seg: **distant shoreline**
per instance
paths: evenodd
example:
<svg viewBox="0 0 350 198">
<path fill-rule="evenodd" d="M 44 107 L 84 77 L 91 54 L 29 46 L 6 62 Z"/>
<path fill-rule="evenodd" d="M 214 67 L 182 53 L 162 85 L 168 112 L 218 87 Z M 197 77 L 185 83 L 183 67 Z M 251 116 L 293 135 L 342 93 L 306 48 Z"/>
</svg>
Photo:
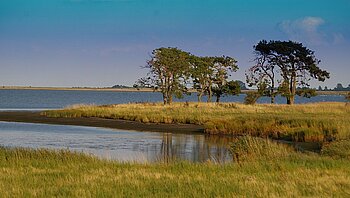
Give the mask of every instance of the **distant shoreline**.
<svg viewBox="0 0 350 198">
<path fill-rule="evenodd" d="M 154 90 L 150 88 L 138 88 L 140 89 L 134 88 L 101 88 L 79 87 L 37 87 L 17 86 L 0 86 L 0 90 L 51 90 L 70 91 L 104 91 L 123 92 L 154 92 Z"/>
<path fill-rule="evenodd" d="M 159 91 L 155 91 L 151 88 L 105 88 L 75 87 L 41 87 L 21 86 L 0 86 L 0 90 L 49 90 L 70 91 L 98 91 L 119 92 L 157 92 Z M 345 95 L 350 91 L 317 91 L 315 92 L 319 95 Z M 245 93 L 254 91 L 256 90 L 250 89 L 252 90 L 243 90 L 240 92 Z M 190 90 L 190 92 L 197 92 L 194 90 Z"/>
</svg>

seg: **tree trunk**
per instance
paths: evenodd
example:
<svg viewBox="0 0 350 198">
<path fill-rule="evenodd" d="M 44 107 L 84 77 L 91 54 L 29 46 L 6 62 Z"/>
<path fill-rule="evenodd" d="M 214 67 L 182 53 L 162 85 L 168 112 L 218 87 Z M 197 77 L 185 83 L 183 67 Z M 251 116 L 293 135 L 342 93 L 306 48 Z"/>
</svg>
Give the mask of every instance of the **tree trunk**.
<svg viewBox="0 0 350 198">
<path fill-rule="evenodd" d="M 292 95 L 290 98 L 290 103 L 288 104 L 293 105 L 295 102 L 295 95 Z"/>
<path fill-rule="evenodd" d="M 172 104 L 173 98 L 172 94 L 169 94 L 168 99 L 168 104 L 171 105 Z"/>
<path fill-rule="evenodd" d="M 275 96 L 273 95 L 271 95 L 271 104 L 274 104 L 275 102 Z"/>
<path fill-rule="evenodd" d="M 275 87 L 274 83 L 274 79 L 272 79 L 272 81 L 270 82 L 272 82 L 270 90 L 271 97 L 270 95 L 271 99 L 271 104 L 274 104 L 275 102 L 274 85 Z"/>
<path fill-rule="evenodd" d="M 220 96 L 218 94 L 216 97 L 216 103 L 219 103 L 220 101 Z"/>
<path fill-rule="evenodd" d="M 289 104 L 292 105 L 295 103 L 296 87 L 296 73 L 293 73 L 291 78 L 290 87 L 290 95 Z"/>
<path fill-rule="evenodd" d="M 167 98 L 167 94 L 163 92 L 162 94 L 163 96 L 163 102 L 165 106 L 168 102 Z"/>
<path fill-rule="evenodd" d="M 202 90 L 197 94 L 198 98 L 198 102 L 201 102 L 202 101 L 203 91 Z"/>
<path fill-rule="evenodd" d="M 208 98 L 207 102 L 212 102 L 212 91 L 210 86 L 208 89 L 209 94 L 208 92 Z"/>
</svg>

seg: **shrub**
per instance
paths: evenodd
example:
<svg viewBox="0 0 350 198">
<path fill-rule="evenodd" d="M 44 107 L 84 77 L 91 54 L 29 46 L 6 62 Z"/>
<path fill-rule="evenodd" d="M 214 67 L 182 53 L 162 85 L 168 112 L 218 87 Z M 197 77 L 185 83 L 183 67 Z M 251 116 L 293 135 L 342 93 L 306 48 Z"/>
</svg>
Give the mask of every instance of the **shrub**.
<svg viewBox="0 0 350 198">
<path fill-rule="evenodd" d="M 244 100 L 244 104 L 250 105 L 254 105 L 256 102 L 261 96 L 261 94 L 257 92 L 248 92 Z"/>
</svg>

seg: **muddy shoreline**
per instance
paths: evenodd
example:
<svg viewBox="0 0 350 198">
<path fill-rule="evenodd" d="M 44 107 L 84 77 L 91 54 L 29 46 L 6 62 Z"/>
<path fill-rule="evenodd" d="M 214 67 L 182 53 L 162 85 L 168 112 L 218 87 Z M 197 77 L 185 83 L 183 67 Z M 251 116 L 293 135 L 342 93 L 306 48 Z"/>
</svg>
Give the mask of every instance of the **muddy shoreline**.
<svg viewBox="0 0 350 198">
<path fill-rule="evenodd" d="M 40 112 L 22 111 L 5 111 L 0 113 L 0 121 L 14 122 L 35 123 L 46 124 L 69 125 L 82 126 L 99 127 L 116 129 L 127 130 L 140 131 L 161 132 L 184 133 L 204 133 L 204 127 L 199 125 L 187 124 L 161 124 L 147 123 L 147 124 L 134 121 L 118 120 L 113 119 L 91 118 L 51 118 L 44 116 L 40 115 Z"/>
</svg>

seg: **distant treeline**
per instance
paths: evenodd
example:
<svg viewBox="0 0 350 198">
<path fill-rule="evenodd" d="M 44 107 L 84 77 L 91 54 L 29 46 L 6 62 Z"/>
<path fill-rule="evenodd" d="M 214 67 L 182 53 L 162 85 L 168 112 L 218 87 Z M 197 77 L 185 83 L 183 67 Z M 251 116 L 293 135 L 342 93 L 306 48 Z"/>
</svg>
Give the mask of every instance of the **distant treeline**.
<svg viewBox="0 0 350 198">
<path fill-rule="evenodd" d="M 350 91 L 350 85 L 349 83 L 348 87 L 342 87 L 344 86 L 340 83 L 338 83 L 335 88 L 331 89 L 326 86 L 323 88 L 320 86 L 318 87 L 318 91 Z"/>
<path fill-rule="evenodd" d="M 115 85 L 110 88 L 113 88 L 120 89 L 127 88 L 131 88 L 133 87 L 122 85 Z"/>
</svg>

